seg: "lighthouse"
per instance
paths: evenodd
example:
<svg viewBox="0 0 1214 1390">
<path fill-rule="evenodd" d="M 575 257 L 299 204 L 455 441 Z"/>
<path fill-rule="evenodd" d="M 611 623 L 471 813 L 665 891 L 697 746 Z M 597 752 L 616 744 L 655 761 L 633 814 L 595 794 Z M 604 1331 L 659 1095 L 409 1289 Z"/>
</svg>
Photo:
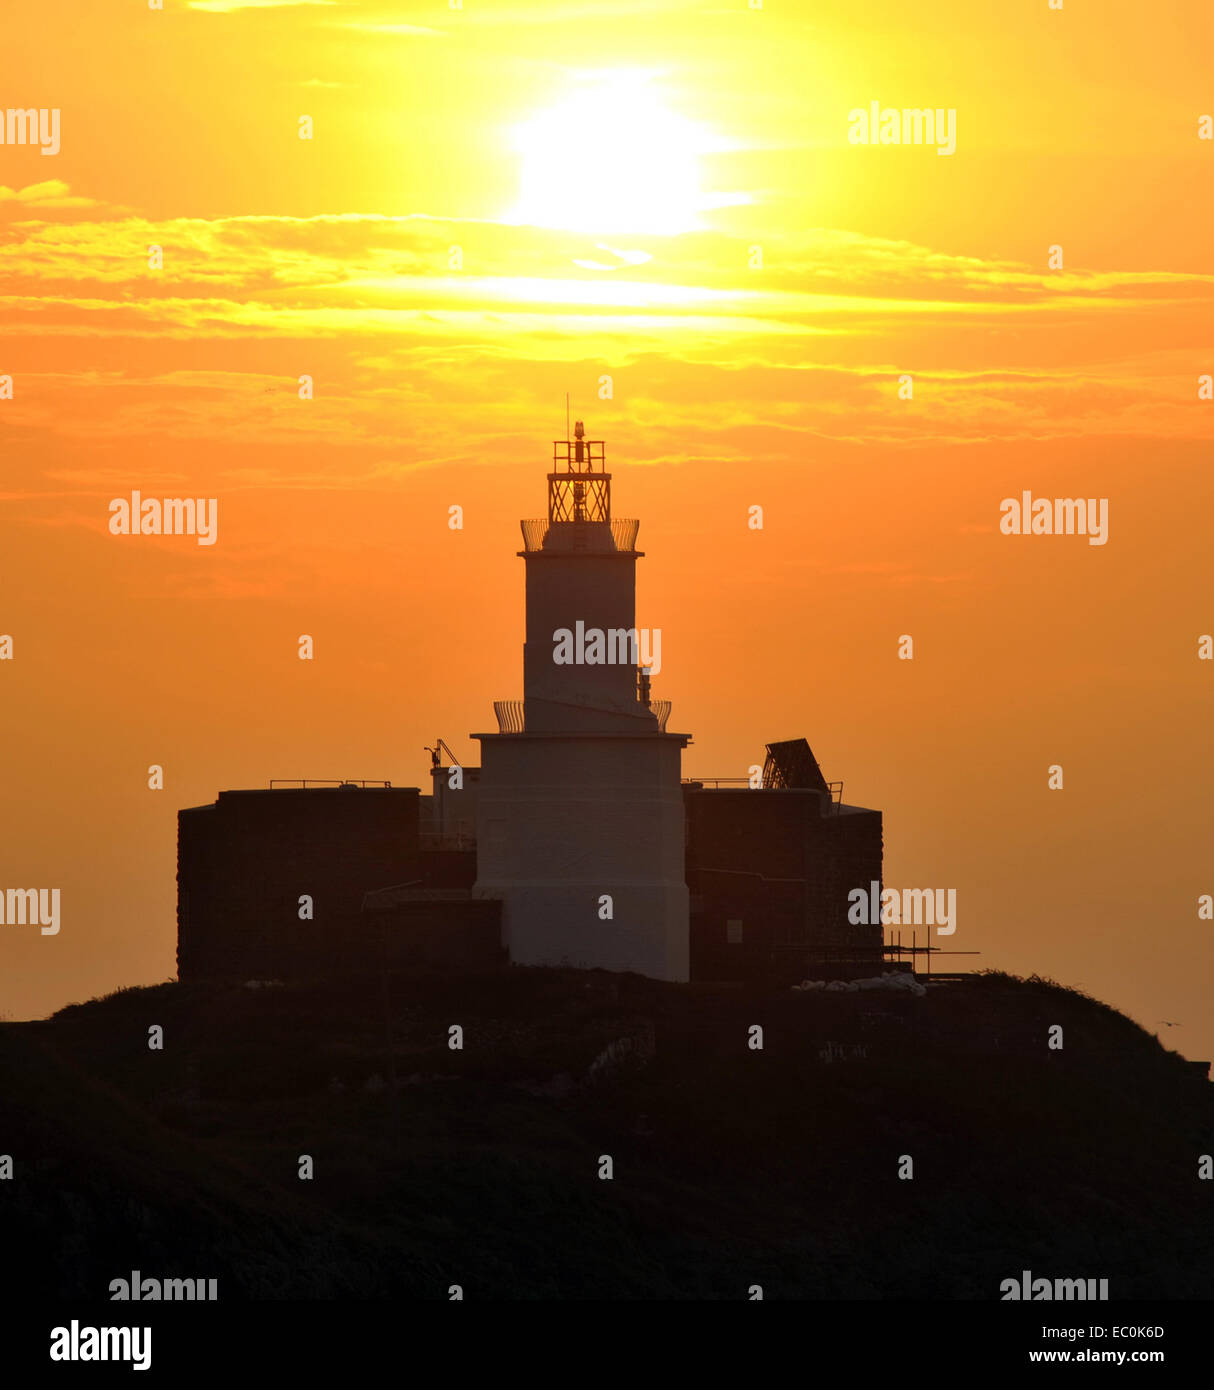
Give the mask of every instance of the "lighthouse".
<svg viewBox="0 0 1214 1390">
<path fill-rule="evenodd" d="M 555 442 L 547 486 L 547 517 L 521 521 L 526 579 L 526 626 L 523 656 L 523 699 L 496 702 L 498 732 L 471 735 L 481 743 L 475 896 L 501 899 L 503 942 L 513 963 L 633 971 L 656 978 L 682 982 L 689 978 L 689 900 L 685 877 L 685 836 L 680 757 L 691 736 L 667 731 L 670 703 L 652 699 L 649 658 L 660 652 L 660 634 L 636 629 L 635 608 L 638 520 L 614 517 L 603 440 L 588 440 L 580 420 L 572 438 Z"/>
</svg>

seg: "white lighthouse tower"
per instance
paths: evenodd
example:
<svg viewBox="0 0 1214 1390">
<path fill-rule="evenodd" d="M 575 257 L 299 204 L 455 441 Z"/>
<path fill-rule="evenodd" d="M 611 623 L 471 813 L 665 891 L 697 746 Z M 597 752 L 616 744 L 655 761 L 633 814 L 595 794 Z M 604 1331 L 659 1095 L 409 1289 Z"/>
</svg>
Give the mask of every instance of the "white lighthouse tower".
<svg viewBox="0 0 1214 1390">
<path fill-rule="evenodd" d="M 521 521 L 526 569 L 526 635 L 524 649 L 524 700 L 496 703 L 499 733 L 474 734 L 482 748 L 477 818 L 477 896 L 502 899 L 503 939 L 513 963 L 632 971 L 680 982 L 689 979 L 689 902 L 686 884 L 681 755 L 691 736 L 666 732 L 669 702 L 652 702 L 635 621 L 636 538 L 640 522 L 611 517 L 611 482 L 602 441 L 587 440 L 579 420 L 574 439 L 555 442 L 546 519 Z"/>
</svg>

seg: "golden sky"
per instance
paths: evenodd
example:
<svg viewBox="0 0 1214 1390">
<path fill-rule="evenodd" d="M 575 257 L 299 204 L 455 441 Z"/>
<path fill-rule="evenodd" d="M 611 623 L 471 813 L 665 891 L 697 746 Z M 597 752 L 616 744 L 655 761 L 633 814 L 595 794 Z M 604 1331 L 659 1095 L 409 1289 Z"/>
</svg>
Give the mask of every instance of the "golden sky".
<svg viewBox="0 0 1214 1390">
<path fill-rule="evenodd" d="M 50 0 L 5 10 L 0 105 L 60 110 L 60 152 L 0 144 L 0 371 L 14 386 L 0 406 L 0 633 L 13 636 L 14 660 L 0 663 L 3 728 L 0 883 L 62 888 L 61 935 L 0 927 L 0 1011 L 18 1019 L 175 970 L 175 812 L 224 790 L 292 776 L 424 779 L 436 734 L 473 762 L 469 731 L 493 728 L 492 700 L 521 696 L 522 584 L 517 518 L 541 514 L 550 441 L 564 432 L 564 393 L 608 452 L 617 514 L 642 518 L 638 622 L 664 631 L 657 695 L 675 701 L 670 727 L 692 732 L 688 774 L 743 776 L 767 741 L 804 735 L 848 800 L 884 810 L 887 884 L 957 888 L 959 964 L 1039 972 L 1090 990 L 1196 1058 L 1214 1055 L 1211 933 L 1196 899 L 1214 891 L 1212 663 L 1197 661 L 1198 637 L 1214 630 L 1211 536 L 1213 401 L 1198 399 L 1198 376 L 1214 370 L 1214 142 L 1197 136 L 1214 103 L 1209 67 L 1214 15 L 1205 0 L 1064 0 L 780 3 L 397 3 Z M 1000 535 L 999 501 L 1023 493 L 1109 498 L 1109 541 Z M 131 494 L 218 498 L 219 541 L 110 535 L 107 504 Z M 849 113 L 872 104 L 956 111 L 956 148 L 849 143 Z M 303 632 L 317 642 L 313 663 L 295 657 Z M 914 662 L 896 659 L 901 634 L 915 637 Z M 1048 765 L 1064 766 L 1064 790 L 1047 790 Z M 165 766 L 165 790 L 147 789 L 151 763 Z"/>
</svg>

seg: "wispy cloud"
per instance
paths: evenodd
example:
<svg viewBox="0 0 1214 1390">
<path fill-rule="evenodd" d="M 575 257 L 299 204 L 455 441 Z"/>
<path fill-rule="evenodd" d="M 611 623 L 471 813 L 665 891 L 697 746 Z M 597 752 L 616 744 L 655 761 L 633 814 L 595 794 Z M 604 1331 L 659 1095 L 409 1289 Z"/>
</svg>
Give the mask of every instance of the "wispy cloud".
<svg viewBox="0 0 1214 1390">
<path fill-rule="evenodd" d="M 851 442 L 922 443 L 1107 434 L 1209 438 L 1214 416 L 1194 409 L 1195 372 L 1185 347 L 1214 313 L 1214 275 L 1130 269 L 1047 272 L 1016 262 L 945 253 L 917 244 L 819 227 L 767 246 L 764 269 L 749 271 L 744 241 L 712 232 L 607 244 L 573 234 L 491 222 L 374 215 L 145 219 L 36 216 L 69 195 L 65 185 L 47 184 L 7 196 L 25 215 L 0 236 L 0 303 L 10 344 L 55 341 L 55 357 L 82 374 L 70 388 L 58 376 L 24 386 L 4 408 L 11 424 L 72 436 L 185 438 L 383 450 L 394 442 L 400 400 L 515 399 L 520 369 L 558 393 L 572 363 L 595 380 L 604 371 L 628 382 L 618 409 L 644 427 L 649 457 L 678 458 L 690 433 L 711 427 L 721 450 L 737 435 L 740 459 L 764 430 L 776 454 L 809 430 Z M 96 372 L 100 341 L 125 344 L 123 377 Z M 324 378 L 315 400 L 300 408 L 295 373 Z M 147 246 L 164 247 L 164 270 L 148 270 Z M 900 394 L 902 378 L 913 380 L 913 397 Z"/>
<path fill-rule="evenodd" d="M 71 194 L 69 186 L 61 180 L 53 179 L 19 188 L 0 185 L 0 204 L 14 204 L 34 210 L 98 208 L 104 205 L 97 200 L 80 195 Z"/>
</svg>

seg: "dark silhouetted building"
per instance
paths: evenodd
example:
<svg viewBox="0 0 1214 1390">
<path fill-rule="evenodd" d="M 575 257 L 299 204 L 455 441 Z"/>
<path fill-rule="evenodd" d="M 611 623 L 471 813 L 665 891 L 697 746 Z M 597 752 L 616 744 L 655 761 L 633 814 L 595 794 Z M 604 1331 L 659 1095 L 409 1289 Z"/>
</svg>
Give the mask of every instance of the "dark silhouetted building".
<svg viewBox="0 0 1214 1390">
<path fill-rule="evenodd" d="M 805 739 L 769 745 L 762 785 L 692 780 L 684 788 L 687 817 L 687 880 L 691 893 L 691 972 L 694 979 L 795 978 L 876 973 L 883 958 L 882 927 L 848 923 L 848 893 L 882 878 L 883 837 L 881 812 L 843 804 L 840 785 L 826 783 Z"/>
<path fill-rule="evenodd" d="M 339 963 L 355 948 L 363 922 L 362 905 L 366 891 L 419 878 L 419 794 L 417 788 L 347 783 L 335 785 L 277 785 L 265 790 L 222 791 L 214 804 L 178 812 L 178 968 L 181 979 L 207 977 L 280 978 L 320 964 Z"/>
</svg>

